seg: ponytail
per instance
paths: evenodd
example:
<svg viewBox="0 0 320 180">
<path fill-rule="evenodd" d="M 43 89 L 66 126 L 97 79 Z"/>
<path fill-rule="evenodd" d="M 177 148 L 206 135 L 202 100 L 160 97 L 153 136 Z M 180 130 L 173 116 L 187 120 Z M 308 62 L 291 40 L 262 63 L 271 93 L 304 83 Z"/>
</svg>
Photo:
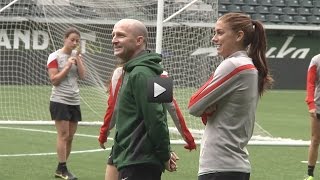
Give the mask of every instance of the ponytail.
<svg viewBox="0 0 320 180">
<path fill-rule="evenodd" d="M 265 31 L 262 24 L 258 21 L 252 20 L 252 23 L 254 31 L 253 33 L 252 40 L 249 46 L 248 53 L 249 57 L 251 57 L 256 68 L 257 68 L 259 77 L 258 86 L 258 91 L 261 97 L 267 88 L 271 88 L 273 81 L 273 80 L 269 72 L 269 70 L 266 58 L 266 36 Z"/>
</svg>

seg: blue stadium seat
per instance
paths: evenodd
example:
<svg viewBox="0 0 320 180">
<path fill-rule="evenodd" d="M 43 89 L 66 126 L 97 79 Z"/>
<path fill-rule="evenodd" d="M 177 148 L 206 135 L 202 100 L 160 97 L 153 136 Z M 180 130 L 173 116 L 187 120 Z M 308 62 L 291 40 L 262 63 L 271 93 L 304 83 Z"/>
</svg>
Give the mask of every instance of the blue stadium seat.
<svg viewBox="0 0 320 180">
<path fill-rule="evenodd" d="M 285 1 L 286 5 L 286 6 L 293 7 L 299 7 L 300 5 L 299 1 L 297 0 L 287 0 Z"/>
<path fill-rule="evenodd" d="M 286 24 L 290 24 L 295 22 L 293 18 L 294 17 L 286 14 L 282 15 L 279 16 L 281 17 L 279 17 L 282 23 Z"/>
<path fill-rule="evenodd" d="M 283 9 L 284 8 L 278 7 L 270 7 L 270 9 L 269 9 L 272 14 L 284 14 Z"/>
<path fill-rule="evenodd" d="M 316 25 L 320 24 L 320 16 L 308 16 L 307 19 L 310 24 L 318 24 Z"/>
<path fill-rule="evenodd" d="M 286 6 L 285 1 L 283 0 L 273 0 L 271 1 L 273 6 L 284 7 Z"/>
<path fill-rule="evenodd" d="M 258 20 L 262 22 L 266 22 L 266 18 L 264 14 L 252 14 L 251 17 L 253 20 Z"/>
<path fill-rule="evenodd" d="M 297 15 L 293 17 L 296 23 L 300 24 L 304 24 L 308 23 L 308 22 L 305 16 L 303 16 Z"/>
<path fill-rule="evenodd" d="M 277 15 L 271 14 L 267 14 L 269 15 L 266 15 L 267 22 L 274 23 L 282 22 L 280 20 L 280 17 Z"/>
<path fill-rule="evenodd" d="M 301 7 L 299 8 L 297 8 L 297 13 L 300 15 L 306 15 L 307 16 L 313 14 L 311 13 L 309 8 L 305 8 Z"/>
<path fill-rule="evenodd" d="M 246 13 L 250 14 L 251 13 L 255 13 L 256 12 L 254 6 L 244 5 L 245 6 L 241 6 L 241 10 Z"/>
<path fill-rule="evenodd" d="M 271 0 L 258 0 L 258 3 L 262 5 L 260 6 L 272 6 L 272 4 Z"/>
<path fill-rule="evenodd" d="M 309 7 L 309 8 L 313 7 L 313 4 L 311 0 L 300 0 L 300 5 L 304 7 Z M 320 1 L 318 0 L 313 0 L 316 1 Z"/>
<path fill-rule="evenodd" d="M 298 15 L 297 11 L 296 13 L 296 8 L 292 7 L 285 7 L 284 9 L 283 7 L 283 12 L 288 15 Z"/>
<path fill-rule="evenodd" d="M 256 6 L 255 8 L 257 13 L 264 14 L 269 14 L 270 12 L 267 6 Z"/>
<path fill-rule="evenodd" d="M 241 12 L 241 10 L 240 6 L 231 4 L 232 5 L 228 5 L 227 8 L 229 12 Z"/>
</svg>

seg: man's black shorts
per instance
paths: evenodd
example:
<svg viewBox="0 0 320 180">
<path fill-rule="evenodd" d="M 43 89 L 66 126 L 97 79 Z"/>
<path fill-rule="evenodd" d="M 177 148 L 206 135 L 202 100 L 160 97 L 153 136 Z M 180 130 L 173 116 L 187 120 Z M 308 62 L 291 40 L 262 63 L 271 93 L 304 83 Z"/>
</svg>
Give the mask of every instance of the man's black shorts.
<svg viewBox="0 0 320 180">
<path fill-rule="evenodd" d="M 162 173 L 161 168 L 155 165 L 151 164 L 140 164 L 136 165 L 133 165 L 127 166 L 119 170 L 119 179 L 134 180 L 161 180 L 161 177 Z"/>
<path fill-rule="evenodd" d="M 69 105 L 61 103 L 55 102 L 50 101 L 50 111 L 52 120 L 59 120 L 76 121 L 81 121 L 82 119 L 81 114 L 80 105 Z"/>
<path fill-rule="evenodd" d="M 113 148 L 113 146 L 112 146 L 109 156 L 107 160 L 107 164 L 109 165 L 113 165 L 114 166 L 112 154 Z"/>
</svg>

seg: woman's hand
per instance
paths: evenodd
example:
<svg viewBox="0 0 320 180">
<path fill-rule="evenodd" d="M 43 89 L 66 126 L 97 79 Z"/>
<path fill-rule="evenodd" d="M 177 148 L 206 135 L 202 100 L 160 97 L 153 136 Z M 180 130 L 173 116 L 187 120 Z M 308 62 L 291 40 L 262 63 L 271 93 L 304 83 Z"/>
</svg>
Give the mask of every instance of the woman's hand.
<svg viewBox="0 0 320 180">
<path fill-rule="evenodd" d="M 311 117 L 315 119 L 317 119 L 316 114 L 316 109 L 310 109 L 309 112 Z"/>
<path fill-rule="evenodd" d="M 70 67 L 73 65 L 71 64 L 77 65 L 77 58 L 75 57 L 69 57 L 67 62 L 67 66 Z"/>
</svg>

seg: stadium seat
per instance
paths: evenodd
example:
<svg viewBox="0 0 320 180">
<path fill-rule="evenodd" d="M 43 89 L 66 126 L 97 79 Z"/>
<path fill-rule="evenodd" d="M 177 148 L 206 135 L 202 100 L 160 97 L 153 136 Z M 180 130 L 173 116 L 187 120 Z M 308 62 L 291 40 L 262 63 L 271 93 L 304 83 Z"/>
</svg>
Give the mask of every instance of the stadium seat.
<svg viewBox="0 0 320 180">
<path fill-rule="evenodd" d="M 18 4 L 19 3 L 21 5 L 36 5 L 37 4 L 37 0 L 19 0 Z"/>
<path fill-rule="evenodd" d="M 292 7 L 286 7 L 282 9 L 285 14 L 290 15 L 298 15 L 297 11 L 296 13 L 296 8 Z"/>
<path fill-rule="evenodd" d="M 227 5 L 232 4 L 231 1 L 232 0 L 219 0 L 218 3 L 221 4 Z"/>
<path fill-rule="evenodd" d="M 240 6 L 231 4 L 232 5 L 228 5 L 227 8 L 229 12 L 241 12 L 241 10 Z"/>
<path fill-rule="evenodd" d="M 314 0 L 313 3 L 313 7 L 317 7 L 320 8 L 320 1 L 316 0 Z"/>
<path fill-rule="evenodd" d="M 273 0 L 271 1 L 273 6 L 284 7 L 286 6 L 285 1 L 283 0 Z"/>
<path fill-rule="evenodd" d="M 311 24 L 320 24 L 320 16 L 308 16 L 307 19 L 310 25 Z"/>
<path fill-rule="evenodd" d="M 297 13 L 300 15 L 308 15 L 306 16 L 311 15 L 311 13 L 309 9 L 310 8 L 306 8 L 300 7 L 301 8 L 297 8 Z"/>
<path fill-rule="evenodd" d="M 280 15 L 279 17 L 282 23 L 287 24 L 295 23 L 294 22 L 293 17 L 289 15 L 285 14 L 284 15 Z"/>
<path fill-rule="evenodd" d="M 247 5 L 254 6 L 258 6 L 259 5 L 257 1 L 258 0 L 246 0 L 244 1 Z"/>
<path fill-rule="evenodd" d="M 280 22 L 280 17 L 277 15 L 272 14 L 268 14 L 267 16 L 266 14 L 266 18 L 267 22 L 273 23 L 277 23 Z"/>
<path fill-rule="evenodd" d="M 292 18 L 294 19 L 296 23 L 300 24 L 304 24 L 308 23 L 308 22 L 305 16 L 303 16 L 297 15 Z"/>
<path fill-rule="evenodd" d="M 272 4 L 271 0 L 258 0 L 258 3 L 262 6 L 272 6 Z"/>
<path fill-rule="evenodd" d="M 84 8 L 80 8 L 79 10 L 79 13 L 83 15 L 82 16 L 87 18 L 91 18 L 95 17 L 95 18 L 99 17 L 99 16 L 96 11 L 97 9 L 92 8 L 88 7 Z"/>
<path fill-rule="evenodd" d="M 30 7 L 26 5 L 13 5 L 12 10 L 12 14 L 16 16 L 24 16 L 29 15 L 31 14 L 30 9 Z"/>
<path fill-rule="evenodd" d="M 40 6 L 33 6 L 30 10 L 31 16 L 43 17 L 44 16 L 43 11 Z"/>
<path fill-rule="evenodd" d="M 283 9 L 284 8 L 278 7 L 270 7 L 270 9 L 269 9 L 272 14 L 284 14 Z"/>
<path fill-rule="evenodd" d="M 7 8 L 1 12 L 1 16 L 8 16 L 12 15 L 12 7 L 9 7 Z"/>
<path fill-rule="evenodd" d="M 221 12 L 228 12 L 226 5 L 222 4 L 219 4 L 218 7 L 218 11 Z"/>
<path fill-rule="evenodd" d="M 312 14 L 318 16 L 316 15 L 320 15 L 320 8 L 318 8 L 314 7 L 313 9 L 312 7 L 310 11 Z"/>
<path fill-rule="evenodd" d="M 239 5 L 244 5 L 245 4 L 244 0 L 231 0 L 232 4 Z"/>
<path fill-rule="evenodd" d="M 218 17 L 220 17 L 226 13 L 218 12 Z"/>
<path fill-rule="evenodd" d="M 270 12 L 268 8 L 269 7 L 263 6 L 258 6 L 256 7 L 255 8 L 257 13 L 264 14 L 269 14 Z"/>
<path fill-rule="evenodd" d="M 287 0 L 285 1 L 286 5 L 286 6 L 291 7 L 299 7 L 300 5 L 298 0 Z"/>
<path fill-rule="evenodd" d="M 4 11 L 1 12 L 1 15 L 6 15 L 21 16 L 30 15 L 32 7 L 36 5 L 36 0 L 19 0 L 19 1 L 13 4 L 12 5 L 12 6 L 8 8 Z M 12 0 L 0 0 L 0 9 L 5 6 L 12 2 Z M 7 13 L 9 14 L 6 14 Z"/>
<path fill-rule="evenodd" d="M 256 12 L 254 6 L 244 5 L 245 6 L 241 6 L 241 10 L 244 12 L 249 14 L 254 13 Z"/>
<path fill-rule="evenodd" d="M 262 22 L 266 22 L 266 18 L 264 14 L 252 14 L 251 17 L 253 20 L 258 20 Z"/>
<path fill-rule="evenodd" d="M 305 7 L 309 7 L 309 8 L 313 7 L 313 4 L 311 0 L 300 0 L 300 6 Z M 316 0 L 318 1 L 320 0 Z"/>
</svg>

